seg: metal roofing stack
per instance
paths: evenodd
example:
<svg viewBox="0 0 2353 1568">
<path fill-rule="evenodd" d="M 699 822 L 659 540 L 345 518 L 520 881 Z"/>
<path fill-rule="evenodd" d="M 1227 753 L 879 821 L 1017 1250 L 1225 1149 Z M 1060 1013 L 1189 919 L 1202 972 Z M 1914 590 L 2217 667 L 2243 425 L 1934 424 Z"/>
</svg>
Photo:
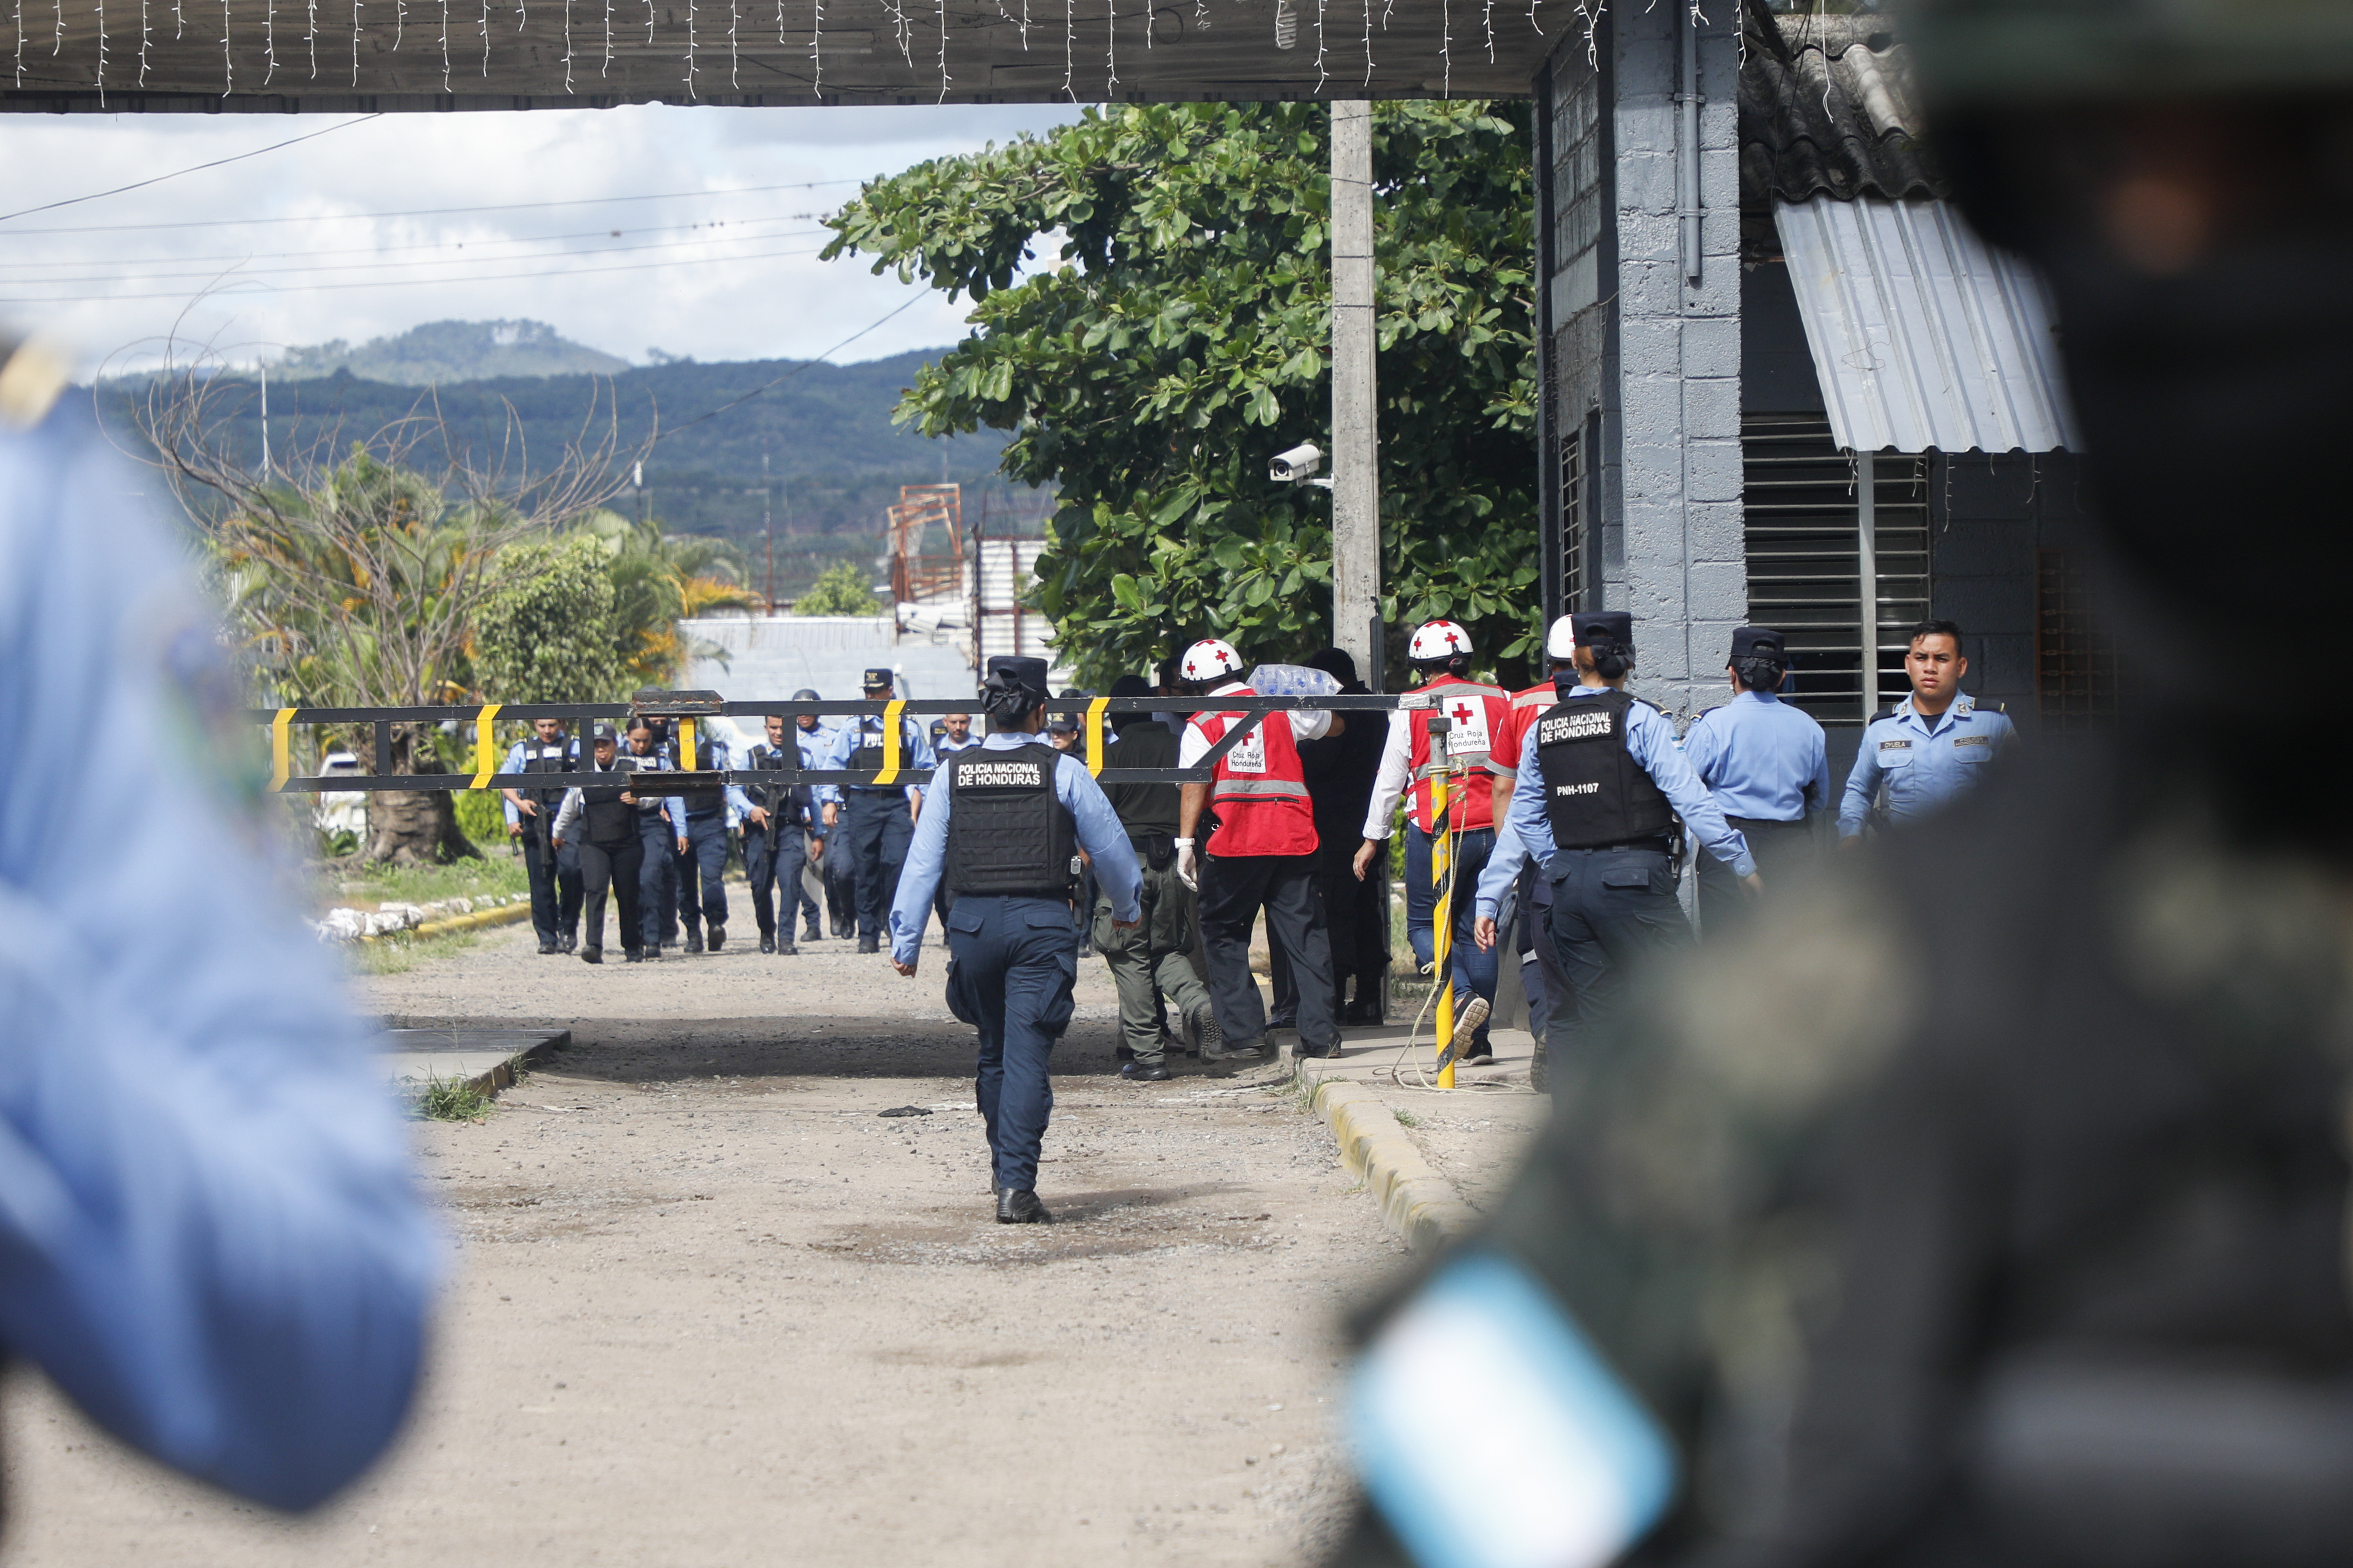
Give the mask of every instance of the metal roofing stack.
<svg viewBox="0 0 2353 1568">
<path fill-rule="evenodd" d="M 1920 139 L 1920 121 L 1906 50 L 1891 34 L 1885 17 L 1862 16 L 1774 16 L 1753 5 L 1744 9 L 1745 45 L 1738 111 L 1743 206 L 1756 208 L 1771 200 L 1802 203 L 1820 194 L 1841 200 L 1941 198 L 1950 194 L 1947 181 Z"/>
</svg>

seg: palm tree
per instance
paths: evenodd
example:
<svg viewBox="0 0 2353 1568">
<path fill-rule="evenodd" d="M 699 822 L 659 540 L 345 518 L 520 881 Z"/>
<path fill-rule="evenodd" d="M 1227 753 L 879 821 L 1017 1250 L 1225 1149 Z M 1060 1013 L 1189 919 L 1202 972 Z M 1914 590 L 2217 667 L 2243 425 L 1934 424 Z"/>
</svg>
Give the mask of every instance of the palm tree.
<svg viewBox="0 0 2353 1568">
<path fill-rule="evenodd" d="M 723 649 L 681 634 L 679 624 L 716 609 L 761 607 L 765 601 L 744 584 L 748 570 L 740 551 L 729 542 L 706 536 L 665 533 L 659 520 L 631 521 L 611 510 L 597 510 L 584 520 L 580 527 L 607 542 L 613 551 L 609 570 L 615 587 L 615 621 L 628 670 L 641 685 L 664 687 L 681 679 L 693 658 L 724 658 Z"/>
</svg>

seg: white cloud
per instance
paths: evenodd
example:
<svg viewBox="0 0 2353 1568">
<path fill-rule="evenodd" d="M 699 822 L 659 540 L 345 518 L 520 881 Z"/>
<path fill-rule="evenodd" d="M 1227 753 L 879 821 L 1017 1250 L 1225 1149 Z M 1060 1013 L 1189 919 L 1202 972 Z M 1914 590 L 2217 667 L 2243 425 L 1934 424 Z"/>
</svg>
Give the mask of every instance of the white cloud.
<svg viewBox="0 0 2353 1568">
<path fill-rule="evenodd" d="M 126 194 L 0 222 L 0 322 L 59 335 L 93 363 L 151 363 L 167 338 L 216 344 L 234 361 L 338 338 L 356 342 L 440 319 L 535 318 L 582 342 L 638 361 L 649 347 L 709 361 L 816 355 L 920 293 L 852 258 L 823 264 L 818 216 L 855 193 L 856 182 L 1076 118 L 1076 109 L 1037 106 L 756 110 L 647 106 L 599 110 L 386 116 L 296 145 Z M 9 116 L 0 137 L 10 212 L 90 194 L 277 142 L 336 122 L 325 117 Z M 967 306 L 932 292 L 839 356 L 862 360 L 957 339 Z"/>
</svg>

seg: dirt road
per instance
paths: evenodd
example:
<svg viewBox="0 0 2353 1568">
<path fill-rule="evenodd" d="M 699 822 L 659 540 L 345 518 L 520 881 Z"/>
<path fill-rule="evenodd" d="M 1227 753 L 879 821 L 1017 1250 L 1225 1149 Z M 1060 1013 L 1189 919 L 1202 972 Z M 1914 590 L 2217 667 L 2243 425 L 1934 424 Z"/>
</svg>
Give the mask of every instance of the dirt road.
<svg viewBox="0 0 2353 1568">
<path fill-rule="evenodd" d="M 1039 1192 L 1060 1218 L 1051 1228 L 995 1226 L 978 1117 L 970 1110 L 970 1034 L 945 1015 L 935 948 L 913 983 L 838 942 L 782 960 L 743 943 L 709 957 L 629 967 L 535 955 L 527 927 L 500 931 L 473 951 L 364 983 L 368 1005 L 406 1022 L 480 1020 L 570 1026 L 575 1046 L 512 1090 L 485 1124 L 419 1124 L 420 1163 L 459 1245 L 430 1383 L 394 1458 L 317 1519 L 278 1521 L 177 1481 L 98 1436 L 32 1374 L 17 1374 L 5 1398 L 6 1564 L 702 1564 L 1289 1563 L 1310 1560 L 1347 1506 L 1335 1436 L 1342 1312 L 1403 1262 L 1314 1119 L 1246 1079 L 1197 1076 L 1141 1087 L 1111 1077 L 1113 1005 L 1099 961 L 1082 962 L 1079 1016 L 1062 1050 Z"/>
</svg>

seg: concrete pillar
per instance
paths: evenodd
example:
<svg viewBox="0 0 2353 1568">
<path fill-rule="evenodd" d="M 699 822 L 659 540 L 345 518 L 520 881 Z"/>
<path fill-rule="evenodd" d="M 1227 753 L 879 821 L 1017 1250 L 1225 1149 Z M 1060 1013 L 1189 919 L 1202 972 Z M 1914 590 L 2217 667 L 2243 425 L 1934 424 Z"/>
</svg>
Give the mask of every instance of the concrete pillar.
<svg viewBox="0 0 2353 1568">
<path fill-rule="evenodd" d="M 1333 643 L 1354 657 L 1362 679 L 1376 691 L 1382 689 L 1382 640 L 1377 606 L 1380 585 L 1380 539 L 1372 199 L 1371 105 L 1364 100 L 1343 100 L 1331 104 L 1331 258 L 1333 291 L 1332 363 Z"/>
</svg>

